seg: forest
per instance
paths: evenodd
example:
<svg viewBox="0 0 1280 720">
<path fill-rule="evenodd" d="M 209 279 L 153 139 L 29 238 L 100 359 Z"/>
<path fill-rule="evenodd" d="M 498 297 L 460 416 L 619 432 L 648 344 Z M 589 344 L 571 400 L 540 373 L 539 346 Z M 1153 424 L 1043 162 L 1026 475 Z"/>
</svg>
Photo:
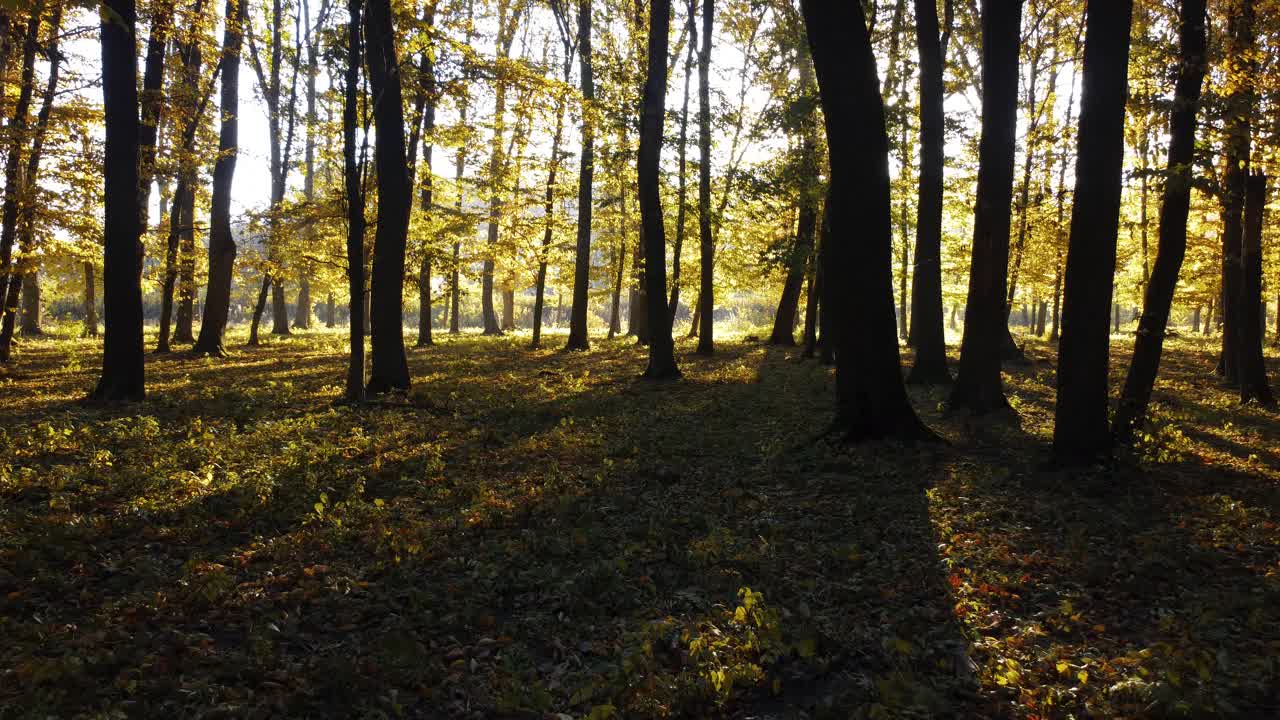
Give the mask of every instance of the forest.
<svg viewBox="0 0 1280 720">
<path fill-rule="evenodd" d="M 601 720 L 608 718 L 1280 718 L 1280 419 L 1273 387 L 1280 352 L 1280 0 L 7 0 L 0 0 L 0 634 L 0 718 L 321 717 Z"/>
</svg>

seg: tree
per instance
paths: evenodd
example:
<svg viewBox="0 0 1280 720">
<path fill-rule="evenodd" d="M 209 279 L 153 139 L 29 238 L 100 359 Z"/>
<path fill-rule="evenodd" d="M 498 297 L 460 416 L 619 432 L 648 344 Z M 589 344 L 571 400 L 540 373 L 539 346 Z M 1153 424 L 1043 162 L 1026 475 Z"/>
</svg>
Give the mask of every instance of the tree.
<svg viewBox="0 0 1280 720">
<path fill-rule="evenodd" d="M 592 0 L 578 0 L 578 35 L 577 39 L 582 102 L 581 149 L 579 170 L 578 216 L 573 295 L 570 319 L 570 331 L 567 347 L 574 350 L 586 350 L 589 344 L 587 323 L 590 264 L 590 250 L 594 173 L 594 128 L 592 117 L 595 94 L 591 39 L 592 27 Z"/>
<path fill-rule="evenodd" d="M 363 313 L 365 205 L 357 156 L 356 132 L 361 60 L 361 18 L 362 0 L 348 0 L 349 21 L 348 28 L 347 63 L 344 76 L 343 133 L 344 172 L 347 212 L 346 255 L 349 298 L 349 359 L 344 398 L 349 402 L 359 402 L 365 397 L 364 374 L 364 345 L 365 325 L 359 319 Z"/>
<path fill-rule="evenodd" d="M 102 80 L 105 130 L 104 191 L 104 323 L 103 364 L 101 377 L 89 399 L 107 403 L 142 400 L 145 396 L 142 299 L 141 289 L 138 202 L 138 151 L 139 139 L 136 41 L 134 33 L 137 19 L 133 0 L 104 0 L 101 27 Z"/>
<path fill-rule="evenodd" d="M 794 346 L 794 328 L 807 267 L 813 253 L 817 228 L 821 190 L 816 181 L 820 173 L 816 133 L 817 125 L 816 108 L 802 106 L 799 125 L 800 145 L 799 169 L 801 177 L 797 232 L 787 265 L 787 272 L 769 340 L 770 344 Z M 800 92 L 808 94 L 813 81 L 812 61 L 803 47 L 798 54 Z"/>
<path fill-rule="evenodd" d="M 373 111 L 376 134 L 374 159 L 377 176 L 378 221 L 374 243 L 374 257 L 370 279 L 371 311 L 371 367 L 366 392 L 372 395 L 394 390 L 408 391 L 410 382 L 403 337 L 402 304 L 408 225 L 412 199 L 412 184 L 406 171 L 406 158 L 403 103 L 390 0 L 368 0 L 365 35 L 370 88 L 374 98 Z"/>
<path fill-rule="evenodd" d="M 916 29 L 920 68 L 920 170 L 918 191 L 916 248 L 911 300 L 911 336 L 915 350 L 915 360 L 906 382 L 917 384 L 944 384 L 952 381 L 947 366 L 945 332 L 943 322 L 941 261 L 945 152 L 944 71 L 945 57 L 953 20 L 951 0 L 945 2 L 945 28 L 939 37 L 936 0 L 915 0 Z"/>
<path fill-rule="evenodd" d="M 1058 463 L 1087 464 L 1109 454 L 1111 446 L 1108 418 L 1109 315 L 1114 279 L 1124 154 L 1124 125 L 1133 1 L 1110 0 L 1090 3 L 1086 22 L 1082 93 L 1077 152 L 1075 196 L 1064 279 L 1063 316 L 1058 369 L 1053 454 Z"/>
<path fill-rule="evenodd" d="M 55 4 L 49 21 L 49 38 L 44 48 L 49 58 L 49 69 L 40 109 L 37 114 L 26 165 L 17 194 L 22 197 L 19 215 L 19 236 L 18 243 L 24 258 L 34 258 L 36 253 L 35 238 L 36 191 L 39 185 L 39 173 L 45 140 L 58 87 L 61 56 L 57 45 L 62 29 L 62 4 Z M 9 363 L 19 289 L 25 300 L 23 334 L 39 334 L 41 330 L 39 326 L 40 307 L 36 268 L 30 267 L 19 274 L 19 263 L 10 276 L 6 297 L 3 297 L 3 320 L 0 326 L 0 363 Z M 35 43 L 37 38 L 29 38 L 29 42 Z M 38 19 L 39 12 L 33 15 Z"/>
<path fill-rule="evenodd" d="M 1170 313 L 1179 273 L 1186 253 L 1188 216 L 1190 212 L 1197 116 L 1206 68 L 1206 0 L 1182 0 L 1179 21 L 1180 61 L 1169 125 L 1169 146 L 1163 203 L 1161 208 L 1157 254 L 1145 292 L 1142 317 L 1139 322 L 1132 358 L 1113 425 L 1113 434 L 1118 441 L 1126 444 L 1132 437 L 1133 431 L 1143 423 L 1159 366 Z"/>
<path fill-rule="evenodd" d="M 662 148 L 667 78 L 668 39 L 670 20 L 670 0 L 651 0 L 649 22 L 647 72 L 640 123 L 640 139 L 637 166 L 643 242 L 645 250 L 645 298 L 648 324 L 649 358 L 644 377 L 656 380 L 680 378 L 680 372 L 675 362 L 671 318 L 666 306 L 666 239 L 660 193 L 660 157 Z"/>
<path fill-rule="evenodd" d="M 822 267 L 830 283 L 830 303 L 824 303 L 839 328 L 836 333 L 836 415 L 834 427 L 852 441 L 891 437 L 910 441 L 934 436 L 918 419 L 908 399 L 902 377 L 895 322 L 891 263 L 892 237 L 888 139 L 876 63 L 861 4 L 803 0 L 801 4 L 824 113 L 831 173 L 830 194 L 826 209 L 830 230 L 823 243 L 827 259 Z"/>
<path fill-rule="evenodd" d="M 1239 368 L 1240 399 L 1242 403 L 1256 402 L 1265 406 L 1275 405 L 1275 399 L 1268 382 L 1263 354 L 1262 279 L 1262 242 L 1264 217 L 1268 194 L 1267 190 L 1268 176 L 1260 172 L 1251 172 L 1246 179 L 1245 213 L 1241 249 L 1241 276 L 1240 325 L 1238 333 L 1239 347 L 1237 353 Z"/>
<path fill-rule="evenodd" d="M 502 213 L 501 186 L 500 179 L 505 173 L 505 159 L 503 149 L 507 92 L 509 82 L 507 78 L 511 50 L 526 4 L 525 0 L 498 0 L 498 30 L 496 39 L 495 96 L 492 143 L 489 169 L 491 188 L 487 242 L 482 272 L 482 310 L 485 335 L 499 335 L 503 334 L 496 315 L 493 299 L 495 260 L 494 255 L 499 238 L 499 222 Z"/>
<path fill-rule="evenodd" d="M 22 150 L 27 128 L 30 103 L 34 90 L 34 69 L 39 30 L 44 4 L 38 0 L 31 9 L 25 29 L 18 95 L 12 117 L 7 128 L 10 138 L 5 167 L 3 206 L 0 210 L 0 274 L 0 313 L 10 318 L 16 307 L 17 291 L 10 291 L 10 287 L 21 288 L 22 273 L 18 262 L 13 262 L 13 252 L 16 241 L 19 213 L 22 197 Z M 8 362 L 7 349 L 2 361 Z"/>
<path fill-rule="evenodd" d="M 219 151 L 213 173 L 208 256 L 208 278 L 200 332 L 193 349 L 194 353 L 221 357 L 226 355 L 223 340 L 229 313 L 233 271 L 237 250 L 230 223 L 230 207 L 232 184 L 238 155 L 239 103 L 239 79 L 246 0 L 227 0 L 222 56 L 220 111 Z"/>
<path fill-rule="evenodd" d="M 982 7 L 982 121 L 971 268 L 959 370 L 948 402 L 953 409 L 964 409 L 978 415 L 1004 410 L 1009 407 L 1003 393 L 1001 374 L 1001 350 L 1006 330 L 1005 297 L 1008 262 L 1015 147 L 1019 54 L 1022 0 L 984 0 Z"/>
<path fill-rule="evenodd" d="M 714 269 L 715 241 L 712 231 L 711 202 L 711 163 L 710 72 L 714 7 L 714 0 L 703 0 L 701 47 L 698 58 L 699 88 L 699 205 L 700 289 L 697 303 L 699 319 L 694 323 L 700 330 L 697 352 L 702 355 L 714 354 Z"/>
<path fill-rule="evenodd" d="M 283 34 L 284 11 L 281 0 L 272 0 L 267 64 L 263 63 L 254 32 L 248 34 L 251 63 L 257 77 L 259 88 L 267 106 L 270 152 L 271 195 L 268 220 L 267 263 L 263 284 L 255 310 L 250 344 L 256 344 L 256 330 L 265 307 L 266 291 L 270 287 L 273 313 L 272 334 L 287 335 L 291 333 L 287 313 L 287 303 L 278 253 L 280 242 L 280 207 L 285 197 L 297 116 L 296 101 L 302 37 L 299 33 L 292 54 L 293 71 L 288 100 L 283 98 L 282 70 L 285 62 L 285 38 Z"/>
</svg>

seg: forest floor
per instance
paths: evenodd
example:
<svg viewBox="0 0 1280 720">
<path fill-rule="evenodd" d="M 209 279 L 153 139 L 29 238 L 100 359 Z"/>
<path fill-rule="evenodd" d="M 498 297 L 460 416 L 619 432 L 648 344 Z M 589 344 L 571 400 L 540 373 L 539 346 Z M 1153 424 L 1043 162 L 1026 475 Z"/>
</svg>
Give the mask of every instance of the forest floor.
<svg viewBox="0 0 1280 720">
<path fill-rule="evenodd" d="M 665 385 L 640 381 L 644 353 L 627 340 L 597 341 L 589 353 L 527 350 L 527 338 L 440 337 L 436 348 L 410 350 L 415 389 L 407 397 L 356 408 L 334 404 L 344 375 L 343 335 L 323 331 L 270 341 L 223 360 L 149 356 L 147 402 L 115 411 L 79 405 L 96 378 L 99 345 L 68 336 L 24 341 L 0 381 L 0 717 L 417 717 L 516 718 L 1277 717 L 1280 698 L 1280 416 L 1238 403 L 1211 375 L 1216 339 L 1175 339 L 1162 370 L 1154 430 L 1112 467 L 1068 474 L 1045 468 L 1052 428 L 1052 348 L 1032 341 L 1034 363 L 1006 374 L 1020 428 L 943 417 L 944 391 L 911 390 L 917 407 L 949 446 L 841 445 L 823 434 L 831 416 L 832 372 L 795 351 L 730 339 L 712 360 L 678 347 L 685 380 Z M 1113 366 L 1119 386 L 1132 339 L 1116 338 Z"/>
</svg>

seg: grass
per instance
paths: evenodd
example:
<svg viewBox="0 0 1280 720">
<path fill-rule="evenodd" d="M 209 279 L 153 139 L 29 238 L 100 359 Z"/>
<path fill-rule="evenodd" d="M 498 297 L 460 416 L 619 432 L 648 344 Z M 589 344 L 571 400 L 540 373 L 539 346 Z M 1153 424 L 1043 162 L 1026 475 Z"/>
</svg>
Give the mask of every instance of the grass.
<svg viewBox="0 0 1280 720">
<path fill-rule="evenodd" d="M 644 352 L 625 340 L 597 341 L 589 353 L 527 350 L 527 337 L 439 336 L 438 346 L 409 353 L 415 386 L 409 397 L 361 407 L 335 406 L 344 372 L 343 335 L 318 331 L 240 349 L 228 360 L 149 357 L 147 403 L 115 411 L 79 405 L 96 377 L 99 345 L 67 335 L 25 342 L 0 379 L 0 717 L 854 717 L 1265 717 L 1280 714 L 1280 423 L 1272 410 L 1240 408 L 1210 374 L 1215 339 L 1178 338 L 1165 359 L 1154 422 L 1116 466 L 1071 474 L 1044 469 L 1052 430 L 1052 347 L 1031 341 L 1034 363 L 1005 375 L 1021 427 L 978 424 L 941 415 L 942 391 L 911 390 L 918 410 L 951 444 L 945 447 L 839 446 L 823 434 L 831 416 L 832 373 L 795 352 L 730 338 L 712 360 L 678 347 L 685 380 L 669 385 L 639 381 Z M 1117 335 L 1113 362 L 1118 387 L 1129 344 Z"/>
</svg>

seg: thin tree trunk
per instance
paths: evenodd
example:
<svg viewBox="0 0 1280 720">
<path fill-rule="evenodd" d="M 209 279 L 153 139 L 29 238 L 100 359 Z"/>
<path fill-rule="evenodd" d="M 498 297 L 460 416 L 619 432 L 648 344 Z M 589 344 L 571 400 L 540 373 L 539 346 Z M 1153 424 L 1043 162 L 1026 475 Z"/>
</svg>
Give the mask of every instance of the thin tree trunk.
<svg viewBox="0 0 1280 720">
<path fill-rule="evenodd" d="M 356 158 L 356 135 L 361 57 L 361 12 L 362 0 L 348 0 L 349 21 L 348 28 L 348 53 L 345 80 L 343 113 L 344 153 L 344 171 L 348 219 L 346 251 L 349 298 L 349 360 L 346 380 L 345 399 L 350 402 L 358 402 L 364 399 L 364 325 L 360 321 L 364 291 L 364 249 L 365 209 L 360 170 Z"/>
<path fill-rule="evenodd" d="M 1140 320 L 1131 361 L 1112 428 L 1116 441 L 1126 444 L 1131 441 L 1134 430 L 1145 422 L 1148 405 L 1158 370 L 1172 302 L 1187 243 L 1187 226 L 1190 209 L 1197 115 L 1206 68 L 1206 0 L 1182 0 L 1180 14 L 1180 62 L 1170 120 L 1170 137 L 1166 182 L 1161 210 L 1157 252 L 1153 271 L 1146 286 L 1142 316 Z M 1200 308 L 1197 304 L 1194 314 L 1194 332 L 1200 331 Z"/>
<path fill-rule="evenodd" d="M 611 339 L 621 332 L 620 306 L 621 292 L 624 280 L 627 245 L 625 230 L 626 217 L 625 210 L 625 191 L 622 195 L 622 207 L 619 213 L 619 237 L 616 264 L 617 271 L 613 290 L 609 325 L 608 338 Z"/>
<path fill-rule="evenodd" d="M 697 43 L 696 0 L 689 0 L 687 4 L 687 24 L 686 31 L 689 37 L 684 66 L 683 88 L 678 141 L 677 212 L 675 245 L 674 243 L 670 298 L 668 306 L 673 326 L 679 302 L 680 289 L 681 261 L 686 230 L 687 204 L 687 155 L 690 88 Z"/>
<path fill-rule="evenodd" d="M 1112 301 L 1124 158 L 1124 126 L 1133 0 L 1116 0 L 1091 6 L 1086 21 L 1082 95 L 1077 156 L 1075 196 L 1064 282 L 1063 323 L 1059 357 L 1053 452 L 1056 462 L 1070 465 L 1091 463 L 1110 454 L 1112 439 L 1108 422 L 1109 337 L 1105 312 Z"/>
<path fill-rule="evenodd" d="M 769 343 L 787 346 L 795 346 L 794 324 L 807 267 L 812 256 L 819 212 L 820 188 L 808 186 L 816 183 L 819 173 L 816 133 L 817 127 L 816 113 L 807 113 L 801 122 L 801 165 L 800 169 L 803 185 L 800 192 L 797 232 L 788 266 L 788 271 L 783 290 L 776 312 Z M 813 86 L 813 71 L 808 53 L 801 51 L 799 59 L 799 86 L 805 93 Z"/>
<path fill-rule="evenodd" d="M 96 287 L 95 268 L 93 262 L 85 260 L 83 264 L 84 279 L 84 291 L 83 306 L 84 322 L 83 337 L 98 338 L 98 324 L 96 306 Z"/>
<path fill-rule="evenodd" d="M 583 101 L 581 132 L 581 150 L 579 168 L 578 209 L 574 283 L 567 348 L 574 350 L 585 350 L 588 346 L 588 315 L 591 231 L 594 173 L 594 127 L 587 109 L 595 102 L 595 93 L 592 48 L 592 0 L 579 0 L 578 33 L 580 84 Z"/>
<path fill-rule="evenodd" d="M 553 240 L 554 224 L 554 204 L 557 173 L 560 165 L 560 148 L 563 136 L 564 124 L 568 101 L 566 94 L 562 93 L 557 97 L 555 129 L 553 135 L 543 207 L 545 219 L 543 238 L 538 260 L 538 267 L 535 284 L 535 299 L 533 311 L 531 349 L 540 348 L 545 298 L 545 293 L 548 259 Z M 564 81 L 568 83 L 572 68 L 572 59 L 569 55 L 569 43 L 565 41 L 566 51 Z"/>
<path fill-rule="evenodd" d="M 698 62 L 699 86 L 699 207 L 700 285 L 695 324 L 699 329 L 697 351 L 701 356 L 714 354 L 714 269 L 715 239 L 712 232 L 711 201 L 711 168 L 710 71 L 714 21 L 714 0 L 703 0 L 702 11 L 702 34 Z"/>
<path fill-rule="evenodd" d="M 39 28 L 44 6 L 42 0 L 38 0 L 31 9 L 25 33 L 19 92 L 13 116 L 5 129 L 11 134 L 6 162 L 3 207 L 0 211 L 0 289 L 0 323 L 11 328 L 6 335 L 11 336 L 22 280 L 22 263 L 13 259 L 13 252 L 17 236 L 18 223 L 24 190 L 21 152 L 26 138 L 29 108 L 34 89 L 34 68 Z M 6 340 L 0 347 L 0 362 L 8 363 L 9 347 Z"/>
</svg>

